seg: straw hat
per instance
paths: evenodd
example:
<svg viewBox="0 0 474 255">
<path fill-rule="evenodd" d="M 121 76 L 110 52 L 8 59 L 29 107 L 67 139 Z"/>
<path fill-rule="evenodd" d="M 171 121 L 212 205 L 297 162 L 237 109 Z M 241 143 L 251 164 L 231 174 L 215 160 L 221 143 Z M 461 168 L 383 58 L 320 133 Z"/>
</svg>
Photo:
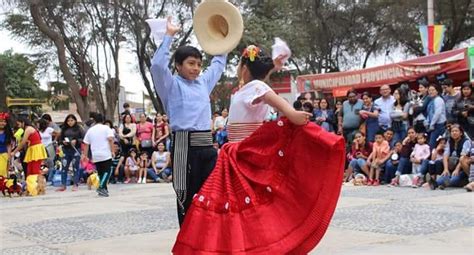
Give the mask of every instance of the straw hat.
<svg viewBox="0 0 474 255">
<path fill-rule="evenodd" d="M 218 55 L 227 53 L 233 50 L 238 45 L 243 33 L 243 19 L 238 9 L 233 5 L 225 0 L 206 0 L 197 6 L 193 20 L 193 24 L 196 36 L 203 50 L 210 55 Z"/>
</svg>

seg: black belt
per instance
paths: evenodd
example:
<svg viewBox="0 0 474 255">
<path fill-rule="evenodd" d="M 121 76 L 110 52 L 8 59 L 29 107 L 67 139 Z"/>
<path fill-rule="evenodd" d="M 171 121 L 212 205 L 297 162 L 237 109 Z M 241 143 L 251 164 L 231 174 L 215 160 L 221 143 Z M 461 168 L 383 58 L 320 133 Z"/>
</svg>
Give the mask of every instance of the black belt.
<svg viewBox="0 0 474 255">
<path fill-rule="evenodd" d="M 186 200 L 186 193 L 187 189 L 186 185 L 187 181 L 188 149 L 191 147 L 205 147 L 213 145 L 212 138 L 212 134 L 209 130 L 207 131 L 177 131 L 173 132 L 173 187 L 177 195 L 178 203 L 184 213 L 184 203 Z"/>
</svg>

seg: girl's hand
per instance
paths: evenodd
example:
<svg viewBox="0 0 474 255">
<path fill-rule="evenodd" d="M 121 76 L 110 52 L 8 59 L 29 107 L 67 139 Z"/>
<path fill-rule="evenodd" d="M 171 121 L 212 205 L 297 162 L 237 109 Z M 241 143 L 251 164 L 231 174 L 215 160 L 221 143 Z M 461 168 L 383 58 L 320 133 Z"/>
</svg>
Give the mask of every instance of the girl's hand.
<svg viewBox="0 0 474 255">
<path fill-rule="evenodd" d="M 278 71 L 282 69 L 285 63 L 284 60 L 287 56 L 286 54 L 281 54 L 283 55 L 280 55 L 276 58 L 273 60 L 274 67 L 273 70 L 276 71 Z"/>
<path fill-rule="evenodd" d="M 308 123 L 309 119 L 312 115 L 312 114 L 302 111 L 294 111 L 288 116 L 287 116 L 290 121 L 296 125 L 304 125 Z"/>
<path fill-rule="evenodd" d="M 452 176 L 458 176 L 459 174 L 459 170 L 457 169 L 453 171 Z"/>
<path fill-rule="evenodd" d="M 442 176 L 449 176 L 449 171 L 448 170 L 444 170 L 441 175 Z"/>
<path fill-rule="evenodd" d="M 180 31 L 180 27 L 173 24 L 172 22 L 172 18 L 170 15 L 167 20 L 167 23 L 166 34 L 170 36 L 174 36 L 176 33 Z"/>
</svg>

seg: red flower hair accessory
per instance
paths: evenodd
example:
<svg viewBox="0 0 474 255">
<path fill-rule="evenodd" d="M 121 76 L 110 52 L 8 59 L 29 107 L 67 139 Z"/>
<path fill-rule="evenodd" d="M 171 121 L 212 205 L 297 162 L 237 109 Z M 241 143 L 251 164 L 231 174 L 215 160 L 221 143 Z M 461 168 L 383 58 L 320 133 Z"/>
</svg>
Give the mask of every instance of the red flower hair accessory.
<svg viewBox="0 0 474 255">
<path fill-rule="evenodd" d="M 9 114 L 5 112 L 0 112 L 0 119 L 4 120 L 8 120 L 9 116 Z"/>
<path fill-rule="evenodd" d="M 251 62 L 253 62 L 260 52 L 260 50 L 257 46 L 253 45 L 249 45 L 246 49 L 245 48 L 242 54 L 243 57 L 249 58 Z"/>
</svg>

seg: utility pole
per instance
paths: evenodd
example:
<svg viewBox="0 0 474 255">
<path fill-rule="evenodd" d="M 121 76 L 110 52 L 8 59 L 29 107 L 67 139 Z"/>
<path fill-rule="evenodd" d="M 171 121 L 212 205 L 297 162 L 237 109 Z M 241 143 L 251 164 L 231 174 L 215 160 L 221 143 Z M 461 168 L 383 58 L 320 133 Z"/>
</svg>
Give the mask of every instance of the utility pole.
<svg viewBox="0 0 474 255">
<path fill-rule="evenodd" d="M 427 0 L 427 16 L 428 21 L 427 25 L 430 26 L 434 25 L 434 7 L 433 0 Z"/>
</svg>

